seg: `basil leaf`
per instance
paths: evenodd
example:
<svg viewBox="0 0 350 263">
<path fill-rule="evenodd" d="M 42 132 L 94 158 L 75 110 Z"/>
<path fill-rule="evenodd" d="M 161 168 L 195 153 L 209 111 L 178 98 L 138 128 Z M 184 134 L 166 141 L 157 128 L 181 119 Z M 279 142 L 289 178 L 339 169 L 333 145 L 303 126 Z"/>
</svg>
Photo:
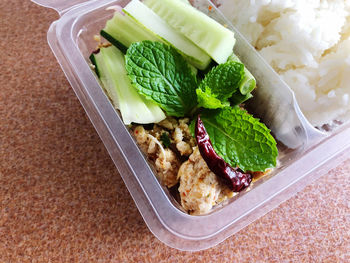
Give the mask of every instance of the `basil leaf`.
<svg viewBox="0 0 350 263">
<path fill-rule="evenodd" d="M 188 114 L 197 104 L 197 98 L 195 90 L 197 85 L 196 77 L 192 73 L 190 68 L 182 56 L 172 47 L 159 42 L 143 41 L 134 43 L 128 49 L 125 57 L 126 65 L 126 69 L 129 77 L 139 93 L 157 104 L 170 116 L 182 117 Z"/>
<path fill-rule="evenodd" d="M 200 107 L 212 109 L 222 108 L 229 105 L 228 99 L 239 89 L 239 85 L 244 77 L 244 66 L 242 63 L 234 61 L 230 61 L 219 65 L 213 68 L 205 77 L 200 84 L 199 88 L 196 90 L 198 102 Z"/>
<path fill-rule="evenodd" d="M 276 160 L 278 153 L 276 142 L 270 133 L 270 130 L 262 123 L 257 119 L 238 107 L 227 107 L 222 109 L 213 111 L 206 111 L 201 114 L 201 118 L 208 133 L 215 151 L 228 163 L 233 167 L 238 167 L 244 171 L 264 171 L 268 168 L 276 167 Z"/>
</svg>

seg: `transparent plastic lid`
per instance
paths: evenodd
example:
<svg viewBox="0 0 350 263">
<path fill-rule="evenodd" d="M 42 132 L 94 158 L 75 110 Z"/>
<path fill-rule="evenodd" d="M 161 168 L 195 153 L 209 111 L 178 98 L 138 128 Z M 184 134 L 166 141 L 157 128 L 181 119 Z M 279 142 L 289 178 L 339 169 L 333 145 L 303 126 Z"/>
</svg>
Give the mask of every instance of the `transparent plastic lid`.
<svg viewBox="0 0 350 263">
<path fill-rule="evenodd" d="M 31 1 L 39 5 L 56 10 L 59 14 L 61 16 L 66 12 L 72 8 L 77 6 L 81 4 L 89 2 L 88 0 L 33 0 Z"/>
</svg>

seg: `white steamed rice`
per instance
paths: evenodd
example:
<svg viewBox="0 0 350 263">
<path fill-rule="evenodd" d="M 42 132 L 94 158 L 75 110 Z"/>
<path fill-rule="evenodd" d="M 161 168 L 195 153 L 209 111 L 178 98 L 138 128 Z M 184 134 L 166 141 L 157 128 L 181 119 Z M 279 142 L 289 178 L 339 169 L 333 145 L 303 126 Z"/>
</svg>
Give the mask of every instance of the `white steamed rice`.
<svg viewBox="0 0 350 263">
<path fill-rule="evenodd" d="M 321 126 L 326 123 L 330 124 L 335 120 L 346 122 L 350 117 L 350 0 L 221 0 L 220 9 L 234 24 L 295 92 L 299 104 L 304 114 L 314 126 Z"/>
</svg>

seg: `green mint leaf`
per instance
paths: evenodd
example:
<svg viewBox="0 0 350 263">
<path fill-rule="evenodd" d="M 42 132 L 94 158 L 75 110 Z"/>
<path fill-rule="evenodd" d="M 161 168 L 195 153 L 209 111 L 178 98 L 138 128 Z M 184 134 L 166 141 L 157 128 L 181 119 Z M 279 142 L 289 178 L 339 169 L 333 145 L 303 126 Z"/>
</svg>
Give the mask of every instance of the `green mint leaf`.
<svg viewBox="0 0 350 263">
<path fill-rule="evenodd" d="M 192 73 L 190 68 L 182 56 L 172 47 L 158 42 L 143 41 L 134 43 L 128 48 L 125 58 L 126 64 L 126 68 L 129 78 L 140 94 L 153 101 L 157 104 L 170 116 L 182 117 L 189 113 L 197 104 L 196 91 L 197 83 L 196 78 Z"/>
<path fill-rule="evenodd" d="M 235 92 L 239 89 L 239 84 L 244 77 L 244 66 L 242 63 L 234 61 L 230 61 L 219 65 L 213 68 L 205 77 L 200 84 L 199 88 L 196 90 L 198 102 L 200 107 L 212 109 L 222 108 L 229 105 L 229 101 L 228 100 L 232 95 Z"/>
<path fill-rule="evenodd" d="M 168 148 L 170 146 L 171 142 L 169 136 L 169 134 L 165 132 L 162 133 L 160 138 L 164 146 L 164 147 Z"/>
<path fill-rule="evenodd" d="M 201 114 L 201 118 L 204 124 L 216 152 L 228 163 L 233 167 L 238 167 L 245 171 L 264 171 L 268 168 L 276 167 L 276 160 L 278 153 L 276 142 L 270 133 L 270 130 L 262 123 L 257 119 L 238 107 L 227 107 L 222 109 L 213 111 L 206 111 Z"/>
<path fill-rule="evenodd" d="M 222 102 L 220 99 L 216 98 L 216 95 L 212 93 L 211 89 L 207 87 L 205 87 L 205 91 L 199 88 L 196 89 L 197 99 L 200 106 L 208 109 L 213 109 L 222 108 L 231 104 L 227 101 Z"/>
</svg>

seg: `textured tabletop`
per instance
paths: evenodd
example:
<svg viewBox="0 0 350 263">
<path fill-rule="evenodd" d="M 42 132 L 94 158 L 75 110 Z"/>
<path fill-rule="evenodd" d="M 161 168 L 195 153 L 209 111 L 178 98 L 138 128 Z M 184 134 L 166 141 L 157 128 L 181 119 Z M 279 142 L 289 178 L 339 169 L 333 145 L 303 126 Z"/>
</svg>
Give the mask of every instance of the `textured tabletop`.
<svg viewBox="0 0 350 263">
<path fill-rule="evenodd" d="M 201 252 L 181 252 L 166 246 L 156 239 L 146 226 L 113 163 L 46 43 L 46 33 L 51 22 L 59 18 L 55 12 L 35 5 L 27 0 L 0 0 L 0 63 L 1 67 L 0 78 L 0 262 L 350 262 L 350 159 L 271 212 L 215 247 Z"/>
</svg>

